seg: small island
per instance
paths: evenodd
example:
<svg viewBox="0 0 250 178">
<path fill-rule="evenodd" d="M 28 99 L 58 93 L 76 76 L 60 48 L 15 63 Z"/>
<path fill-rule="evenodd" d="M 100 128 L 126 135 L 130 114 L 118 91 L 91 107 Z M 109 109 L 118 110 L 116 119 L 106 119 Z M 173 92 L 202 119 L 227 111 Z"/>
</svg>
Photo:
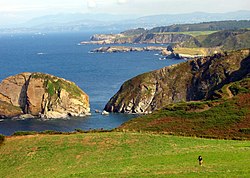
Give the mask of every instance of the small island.
<svg viewBox="0 0 250 178">
<path fill-rule="evenodd" d="M 28 118 L 32 118 L 37 117 L 45 119 L 52 118 L 64 118 L 70 116 L 85 116 L 90 114 L 90 110 L 89 99 L 88 95 L 81 90 L 75 83 L 66 80 L 52 75 L 41 73 L 31 73 L 27 72 L 11 76 L 5 79 L 0 83 L 0 118 L 11 118 L 15 117 L 23 119 Z"/>
</svg>

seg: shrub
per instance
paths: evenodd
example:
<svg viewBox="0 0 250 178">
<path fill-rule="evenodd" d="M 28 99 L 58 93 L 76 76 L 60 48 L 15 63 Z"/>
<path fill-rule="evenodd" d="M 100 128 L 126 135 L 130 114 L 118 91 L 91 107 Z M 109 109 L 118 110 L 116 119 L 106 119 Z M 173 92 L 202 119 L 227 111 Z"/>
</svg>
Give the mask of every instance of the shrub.
<svg viewBox="0 0 250 178">
<path fill-rule="evenodd" d="M 5 136 L 1 134 L 0 135 L 0 145 L 4 142 L 5 138 Z"/>
<path fill-rule="evenodd" d="M 34 135 L 39 133 L 35 131 L 17 131 L 13 133 L 12 136 L 19 136 L 30 135 Z"/>
<path fill-rule="evenodd" d="M 50 135 L 59 134 L 63 134 L 63 132 L 51 130 L 46 130 L 39 133 L 42 134 L 46 134 Z M 65 133 L 66 133 L 66 132 L 65 131 Z"/>
<path fill-rule="evenodd" d="M 239 129 L 239 131 L 246 134 L 250 134 L 250 128 L 243 128 Z"/>
</svg>

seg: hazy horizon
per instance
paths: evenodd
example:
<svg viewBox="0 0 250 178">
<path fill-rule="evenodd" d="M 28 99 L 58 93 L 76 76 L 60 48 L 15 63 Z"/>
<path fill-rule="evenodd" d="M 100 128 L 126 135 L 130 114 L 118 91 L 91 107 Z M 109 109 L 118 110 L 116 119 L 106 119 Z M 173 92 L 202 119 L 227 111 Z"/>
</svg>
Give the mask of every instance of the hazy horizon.
<svg viewBox="0 0 250 178">
<path fill-rule="evenodd" d="M 236 1 L 230 0 L 208 0 L 204 1 L 196 0 L 129 0 L 76 0 L 72 1 L 66 0 L 38 0 L 34 1 L 26 0 L 9 0 L 4 2 L 1 0 L 0 3 L 0 22 L 2 25 L 6 25 L 22 23 L 31 19 L 42 16 L 57 14 L 80 13 L 98 14 L 103 13 L 118 15 L 127 15 L 128 18 L 162 14 L 179 14 L 197 12 L 219 13 L 223 13 L 235 11 L 246 10 L 250 10 L 249 1 L 247 0 L 240 0 Z"/>
</svg>

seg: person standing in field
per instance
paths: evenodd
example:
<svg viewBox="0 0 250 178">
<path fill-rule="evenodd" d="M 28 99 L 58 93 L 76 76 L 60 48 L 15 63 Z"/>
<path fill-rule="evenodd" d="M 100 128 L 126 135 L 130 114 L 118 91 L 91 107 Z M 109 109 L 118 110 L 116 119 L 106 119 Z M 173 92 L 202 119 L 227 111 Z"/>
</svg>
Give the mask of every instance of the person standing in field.
<svg viewBox="0 0 250 178">
<path fill-rule="evenodd" d="M 199 165 L 202 166 L 203 160 L 201 156 L 198 157 Z"/>
</svg>

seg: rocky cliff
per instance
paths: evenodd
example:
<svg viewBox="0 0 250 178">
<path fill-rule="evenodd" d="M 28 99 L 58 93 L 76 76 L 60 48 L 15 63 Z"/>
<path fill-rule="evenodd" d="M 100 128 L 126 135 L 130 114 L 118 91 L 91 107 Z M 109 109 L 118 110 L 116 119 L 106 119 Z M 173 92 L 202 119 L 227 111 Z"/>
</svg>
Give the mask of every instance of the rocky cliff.
<svg viewBox="0 0 250 178">
<path fill-rule="evenodd" d="M 0 110 L 0 117 L 12 117 L 19 116 L 25 114 L 29 114 L 33 116 L 45 118 L 60 118 L 70 116 L 83 116 L 89 113 L 90 110 L 89 105 L 89 97 L 77 86 L 72 82 L 48 74 L 38 73 L 22 73 L 17 75 L 9 77 L 3 80 L 0 84 L 0 101 L 1 105 Z"/>
<path fill-rule="evenodd" d="M 222 88 L 222 86 L 230 82 L 239 80 L 245 77 L 249 77 L 250 69 L 250 49 L 242 50 L 224 54 L 216 54 L 210 57 L 198 58 L 182 63 L 164 68 L 151 72 L 142 74 L 127 81 L 122 85 L 120 89 L 110 100 L 105 106 L 105 110 L 110 112 L 133 113 L 148 113 L 161 108 L 168 104 L 184 101 L 201 100 L 213 97 L 220 97 L 217 91 Z"/>
</svg>

